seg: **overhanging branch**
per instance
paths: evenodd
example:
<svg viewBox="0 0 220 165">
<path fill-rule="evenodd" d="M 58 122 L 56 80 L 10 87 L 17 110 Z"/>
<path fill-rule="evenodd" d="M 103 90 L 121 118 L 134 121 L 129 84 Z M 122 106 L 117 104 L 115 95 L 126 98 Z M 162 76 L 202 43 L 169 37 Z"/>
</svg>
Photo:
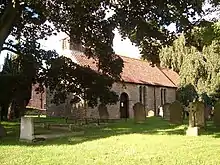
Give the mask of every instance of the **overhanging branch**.
<svg viewBox="0 0 220 165">
<path fill-rule="evenodd" d="M 15 50 L 8 47 L 4 47 L 3 46 L 2 51 L 4 50 L 12 52 L 12 53 L 19 54 L 19 52 Z"/>
</svg>

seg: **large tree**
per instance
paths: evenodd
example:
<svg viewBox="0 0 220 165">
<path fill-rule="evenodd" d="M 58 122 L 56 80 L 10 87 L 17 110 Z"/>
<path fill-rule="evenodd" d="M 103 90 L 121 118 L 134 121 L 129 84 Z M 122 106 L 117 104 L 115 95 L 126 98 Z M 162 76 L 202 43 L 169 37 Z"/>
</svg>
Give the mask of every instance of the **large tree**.
<svg viewBox="0 0 220 165">
<path fill-rule="evenodd" d="M 50 87 L 53 92 L 56 88 L 55 97 L 55 101 L 58 102 L 65 100 L 66 95 L 70 92 L 76 95 L 84 94 L 82 96 L 87 99 L 90 105 L 96 105 L 99 97 L 101 102 L 116 102 L 116 94 L 110 90 L 113 82 L 119 80 L 123 65 L 122 61 L 119 57 L 115 55 L 112 48 L 114 35 L 113 30 L 118 28 L 123 37 L 128 37 L 134 43 L 141 48 L 141 52 L 145 59 L 153 61 L 154 63 L 159 61 L 158 54 L 162 45 L 170 44 L 176 36 L 166 29 L 171 23 L 175 23 L 178 32 L 191 28 L 194 22 L 189 20 L 196 16 L 200 16 L 203 12 L 202 7 L 206 0 L 182 0 L 178 1 L 162 0 L 149 1 L 145 0 L 96 0 L 92 1 L 84 0 L 70 0 L 66 1 L 58 0 L 1 0 L 0 9 L 0 53 L 4 50 L 10 51 L 18 55 L 21 61 L 20 66 L 30 74 L 31 79 L 27 78 L 29 84 L 36 82 Z M 64 57 L 58 57 L 57 52 L 43 50 L 39 40 L 46 39 L 52 35 L 60 31 L 64 32 L 70 36 L 72 41 L 82 44 L 86 48 L 85 53 L 89 58 L 93 58 L 97 60 L 98 72 L 90 70 L 89 68 L 82 67 L 74 63 L 69 59 Z M 218 0 L 209 0 L 210 4 L 218 5 Z M 108 14 L 109 10 L 112 14 Z"/>
<path fill-rule="evenodd" d="M 194 38 L 192 43 L 190 47 L 186 42 L 186 38 L 183 34 L 176 40 L 172 46 L 168 46 L 163 48 L 160 54 L 161 65 L 164 67 L 169 67 L 178 72 L 180 76 L 181 81 L 180 82 L 180 88 L 179 90 L 182 101 L 184 104 L 189 100 L 193 100 L 190 98 L 195 96 L 186 91 L 189 89 L 198 95 L 206 100 L 207 104 L 210 104 L 210 100 L 207 99 L 208 97 L 219 98 L 218 94 L 219 90 L 220 82 L 220 69 L 219 60 L 220 56 L 219 49 L 220 51 L 219 42 L 219 35 L 220 37 L 219 28 L 219 21 L 211 25 L 213 26 L 199 27 L 195 27 L 190 35 L 190 36 Z M 187 87 L 195 88 L 193 90 Z M 189 34 L 184 34 L 188 37 Z"/>
</svg>

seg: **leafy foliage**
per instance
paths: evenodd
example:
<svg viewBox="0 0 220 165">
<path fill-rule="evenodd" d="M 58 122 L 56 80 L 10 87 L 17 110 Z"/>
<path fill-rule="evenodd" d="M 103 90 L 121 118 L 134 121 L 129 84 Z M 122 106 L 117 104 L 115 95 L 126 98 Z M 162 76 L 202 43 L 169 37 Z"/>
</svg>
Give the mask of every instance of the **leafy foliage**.
<svg viewBox="0 0 220 165">
<path fill-rule="evenodd" d="M 189 104 L 189 102 L 191 102 L 198 98 L 198 96 L 197 92 L 192 84 L 187 84 L 187 85 L 180 87 L 177 91 L 177 100 L 178 100 L 184 105 L 188 106 Z"/>
<path fill-rule="evenodd" d="M 220 56 L 219 51 L 219 41 L 217 37 L 217 33 L 213 31 L 214 32 L 209 34 L 216 37 L 210 37 L 213 39 L 208 42 L 204 40 L 204 44 L 202 47 L 202 51 L 196 47 L 191 46 L 189 47 L 186 43 L 184 35 L 182 35 L 174 42 L 173 46 L 166 47 L 162 50 L 160 55 L 161 59 L 161 65 L 165 67 L 169 67 L 176 71 L 180 74 L 181 83 L 179 91 L 181 96 L 183 91 L 183 94 L 186 86 L 192 86 L 195 90 L 199 97 L 203 99 L 208 104 L 212 104 L 213 100 L 218 99 L 218 94 L 220 81 L 219 80 L 220 70 L 219 65 L 220 67 L 219 60 Z M 205 31 L 201 36 L 202 40 L 207 34 Z M 193 94 L 190 93 L 188 98 L 195 97 Z M 218 27 L 219 23 L 217 22 L 214 26 Z M 187 89 L 185 95 L 188 95 Z M 186 100 L 182 102 L 186 103 Z"/>
</svg>

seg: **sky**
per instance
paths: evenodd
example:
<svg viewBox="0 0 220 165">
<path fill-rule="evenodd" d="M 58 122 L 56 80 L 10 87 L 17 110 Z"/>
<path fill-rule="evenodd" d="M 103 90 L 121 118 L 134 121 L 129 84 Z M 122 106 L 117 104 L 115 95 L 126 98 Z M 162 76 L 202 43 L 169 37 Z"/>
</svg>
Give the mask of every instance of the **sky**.
<svg viewBox="0 0 220 165">
<path fill-rule="evenodd" d="M 113 48 L 116 54 L 130 57 L 135 58 L 140 58 L 140 52 L 138 48 L 139 47 L 137 47 L 131 43 L 131 41 L 127 38 L 123 40 L 122 40 L 121 36 L 118 31 L 119 30 L 116 30 L 114 31 L 115 35 L 113 42 Z M 49 40 L 45 40 L 41 41 L 42 46 L 46 49 L 55 50 L 59 53 L 61 52 L 61 45 L 60 40 L 66 37 L 67 35 L 64 33 L 60 33 L 56 36 L 52 36 L 47 39 Z M 6 52 L 4 52 L 0 54 L 0 65 L 2 65 L 4 61 L 5 55 L 6 57 Z M 175 25 L 173 24 L 168 28 L 171 30 L 175 29 Z"/>
<path fill-rule="evenodd" d="M 113 42 L 113 48 L 116 54 L 127 56 L 135 58 L 139 58 L 140 56 L 140 54 L 138 48 L 133 45 L 132 44 L 128 38 L 122 41 L 122 39 L 120 35 L 116 29 L 115 32 L 114 30 L 115 36 Z M 54 36 L 50 37 L 47 41 L 43 41 L 42 43 L 45 47 L 47 49 L 54 49 L 59 53 L 61 50 L 61 45 L 60 40 L 66 37 L 67 36 L 63 33 L 61 33 L 57 36 Z"/>
<path fill-rule="evenodd" d="M 130 57 L 135 58 L 140 58 L 140 53 L 138 48 L 133 45 L 132 44 L 128 38 L 122 41 L 122 39 L 120 35 L 116 29 L 114 32 L 115 33 L 115 37 L 113 41 L 113 48 L 116 54 Z M 65 33 L 61 33 L 56 36 L 52 36 L 46 40 L 45 41 L 41 41 L 42 45 L 45 49 L 54 49 L 59 53 L 61 50 L 61 45 L 60 40 L 66 37 Z M 0 65 L 3 64 L 5 56 L 6 56 L 6 52 L 2 52 L 0 56 Z"/>
</svg>

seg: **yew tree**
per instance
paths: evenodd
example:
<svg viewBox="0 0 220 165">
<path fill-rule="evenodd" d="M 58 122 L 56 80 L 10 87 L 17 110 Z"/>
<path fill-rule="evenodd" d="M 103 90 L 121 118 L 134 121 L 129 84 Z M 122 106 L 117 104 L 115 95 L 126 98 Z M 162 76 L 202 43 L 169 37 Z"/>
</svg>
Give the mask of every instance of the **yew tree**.
<svg viewBox="0 0 220 165">
<path fill-rule="evenodd" d="M 76 95 L 80 95 L 87 100 L 91 106 L 96 105 L 99 97 L 101 102 L 108 103 L 114 103 L 117 99 L 117 94 L 110 90 L 113 82 L 120 80 L 120 74 L 123 67 L 123 63 L 119 56 L 115 55 L 112 47 L 114 35 L 113 31 L 116 27 L 123 37 L 128 37 L 133 43 L 139 47 L 144 58 L 154 63 L 159 61 L 159 50 L 164 45 L 171 44 L 176 35 L 166 29 L 171 23 L 175 23 L 177 28 L 177 33 L 182 31 L 191 29 L 195 22 L 191 21 L 196 16 L 202 15 L 203 11 L 202 7 L 204 4 L 205 0 L 181 0 L 177 1 L 165 0 L 92 0 L 94 1 L 83 0 L 0 0 L 0 52 L 6 50 L 18 55 L 20 61 L 19 64 L 25 74 L 24 76 L 30 85 L 37 82 L 42 85 L 49 87 L 51 91 L 56 91 L 54 97 L 55 102 L 60 102 L 65 100 L 67 94 L 71 92 Z M 85 48 L 85 55 L 89 58 L 94 58 L 97 62 L 98 72 L 92 70 L 88 67 L 83 67 L 76 64 L 66 57 L 60 57 L 55 51 L 43 49 L 39 41 L 47 38 L 60 32 L 64 32 L 71 37 L 71 41 L 82 44 Z M 218 5 L 218 1 L 212 0 L 208 2 L 214 6 Z"/>
</svg>

